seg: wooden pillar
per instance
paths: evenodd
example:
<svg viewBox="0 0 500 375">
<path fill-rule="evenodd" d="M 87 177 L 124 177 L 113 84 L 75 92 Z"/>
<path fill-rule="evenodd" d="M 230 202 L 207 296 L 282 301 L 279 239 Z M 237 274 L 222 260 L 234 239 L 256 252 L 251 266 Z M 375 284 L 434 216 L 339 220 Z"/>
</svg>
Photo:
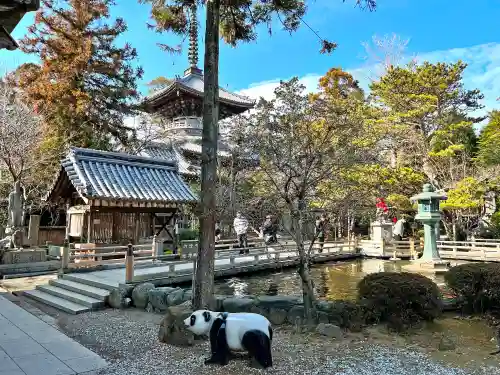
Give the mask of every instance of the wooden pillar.
<svg viewBox="0 0 500 375">
<path fill-rule="evenodd" d="M 140 215 L 139 213 L 135 213 L 135 230 L 134 237 L 135 244 L 137 244 L 139 243 L 140 231 Z"/>
<path fill-rule="evenodd" d="M 66 225 L 65 238 L 68 242 L 69 244 L 70 236 L 70 232 L 71 218 L 69 213 L 70 203 L 68 202 L 67 201 L 65 205 L 66 209 Z M 81 225 L 83 225 L 82 223 Z"/>
<path fill-rule="evenodd" d="M 92 238 L 93 220 L 93 211 L 90 210 L 87 217 L 87 243 L 92 243 Z"/>
<path fill-rule="evenodd" d="M 30 215 L 29 225 L 28 230 L 28 238 L 30 246 L 36 246 L 40 244 L 38 244 L 39 232 L 40 222 L 41 216 L 39 215 Z"/>
</svg>

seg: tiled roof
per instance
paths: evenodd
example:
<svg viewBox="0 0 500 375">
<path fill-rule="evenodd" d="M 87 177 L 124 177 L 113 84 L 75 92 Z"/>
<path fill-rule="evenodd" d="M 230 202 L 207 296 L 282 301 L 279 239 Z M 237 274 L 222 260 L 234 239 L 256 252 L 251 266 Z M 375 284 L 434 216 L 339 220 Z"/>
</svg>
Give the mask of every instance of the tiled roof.
<svg viewBox="0 0 500 375">
<path fill-rule="evenodd" d="M 169 160 L 177 163 L 179 170 L 180 175 L 197 175 L 199 167 L 193 166 L 188 162 L 171 142 L 166 143 L 156 142 L 150 142 L 143 150 L 139 155 L 149 157 L 156 159 L 160 159 Z"/>
<path fill-rule="evenodd" d="M 144 98 L 146 102 L 156 99 L 164 95 L 177 88 L 180 88 L 198 95 L 202 96 L 204 92 L 204 82 L 203 75 L 194 73 L 191 73 L 183 77 L 177 78 L 168 86 Z M 219 88 L 219 101 L 243 107 L 252 108 L 255 104 L 255 100 L 245 96 L 230 92 L 220 87 Z"/>
<path fill-rule="evenodd" d="M 62 163 L 62 169 L 58 179 L 62 178 L 65 173 L 72 184 L 80 195 L 85 198 L 147 202 L 176 203 L 184 203 L 196 201 L 196 197 L 179 175 L 177 165 L 173 160 L 158 159 L 121 153 L 108 152 L 89 149 L 72 148 Z M 47 198 L 53 195 L 54 187 Z"/>
</svg>

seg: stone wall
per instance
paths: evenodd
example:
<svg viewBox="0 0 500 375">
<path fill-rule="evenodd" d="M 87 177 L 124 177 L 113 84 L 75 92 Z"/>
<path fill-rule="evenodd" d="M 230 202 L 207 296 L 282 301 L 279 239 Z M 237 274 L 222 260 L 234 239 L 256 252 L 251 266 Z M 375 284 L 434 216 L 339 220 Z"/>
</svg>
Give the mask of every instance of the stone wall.
<svg viewBox="0 0 500 375">
<path fill-rule="evenodd" d="M 235 312 L 251 312 L 261 314 L 267 317 L 273 325 L 289 324 L 297 326 L 301 326 L 305 324 L 303 303 L 301 297 L 291 296 L 251 296 L 239 297 L 216 295 L 214 303 L 216 311 Z M 129 306 L 134 306 L 150 312 L 165 313 L 170 307 L 185 304 L 192 299 L 192 289 L 187 289 L 168 287 L 156 287 L 150 283 L 143 283 L 135 287 L 125 286 L 112 292 L 109 299 L 110 306 L 117 308 L 123 308 Z M 360 330 L 364 323 L 363 309 L 354 302 L 341 300 L 335 301 L 319 301 L 314 312 L 315 324 L 333 324 L 339 327 L 355 330 Z"/>
</svg>

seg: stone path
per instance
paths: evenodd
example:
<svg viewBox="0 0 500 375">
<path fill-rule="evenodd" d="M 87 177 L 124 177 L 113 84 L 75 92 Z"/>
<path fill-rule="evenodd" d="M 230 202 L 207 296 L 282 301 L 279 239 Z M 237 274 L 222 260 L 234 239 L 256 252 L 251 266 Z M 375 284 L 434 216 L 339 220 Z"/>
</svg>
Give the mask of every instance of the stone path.
<svg viewBox="0 0 500 375">
<path fill-rule="evenodd" d="M 107 366 L 107 362 L 99 356 L 62 333 L 0 295 L 0 375 L 57 375 L 84 374 Z"/>
</svg>

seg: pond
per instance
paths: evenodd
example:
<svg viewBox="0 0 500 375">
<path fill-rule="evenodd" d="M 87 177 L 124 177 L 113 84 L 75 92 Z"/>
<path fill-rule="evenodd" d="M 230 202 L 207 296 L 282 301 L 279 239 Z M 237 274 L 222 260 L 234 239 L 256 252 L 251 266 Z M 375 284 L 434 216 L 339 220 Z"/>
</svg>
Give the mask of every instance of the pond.
<svg viewBox="0 0 500 375">
<path fill-rule="evenodd" d="M 314 281 L 317 296 L 321 299 L 333 300 L 338 299 L 355 299 L 357 295 L 356 288 L 359 281 L 367 274 L 378 272 L 400 272 L 403 266 L 410 264 L 409 261 L 395 261 L 376 259 L 358 259 L 351 261 L 334 262 L 314 266 L 311 270 L 311 275 Z M 224 295 L 244 296 L 249 295 L 302 295 L 300 280 L 294 268 L 288 268 L 280 272 L 270 273 L 260 273 L 249 276 L 235 277 L 220 280 L 216 282 L 216 293 Z M 444 285 L 443 275 L 429 275 L 428 276 L 440 286 Z"/>
<path fill-rule="evenodd" d="M 374 342 L 425 351 L 433 357 L 454 366 L 473 368 L 480 366 L 498 366 L 498 358 L 488 354 L 496 349 L 493 330 L 482 319 L 468 319 L 460 317 L 455 313 L 447 313 L 440 319 L 411 335 L 402 336 L 390 334 L 380 327 L 369 328 L 370 338 Z M 393 271 L 398 272 L 410 261 L 396 261 L 373 259 L 358 259 L 353 261 L 335 262 L 313 266 L 311 272 L 318 298 L 327 300 L 344 299 L 355 299 L 357 295 L 357 283 L 367 274 L 384 271 L 389 272 Z M 260 273 L 244 277 L 234 277 L 216 281 L 215 293 L 225 295 L 243 296 L 252 295 L 302 295 L 300 280 L 294 268 L 289 268 L 280 272 L 270 273 Z M 457 344 L 455 351 L 438 351 L 439 343 L 443 336 L 453 337 Z M 440 288 L 444 288 L 444 276 L 427 274 Z"/>
</svg>

